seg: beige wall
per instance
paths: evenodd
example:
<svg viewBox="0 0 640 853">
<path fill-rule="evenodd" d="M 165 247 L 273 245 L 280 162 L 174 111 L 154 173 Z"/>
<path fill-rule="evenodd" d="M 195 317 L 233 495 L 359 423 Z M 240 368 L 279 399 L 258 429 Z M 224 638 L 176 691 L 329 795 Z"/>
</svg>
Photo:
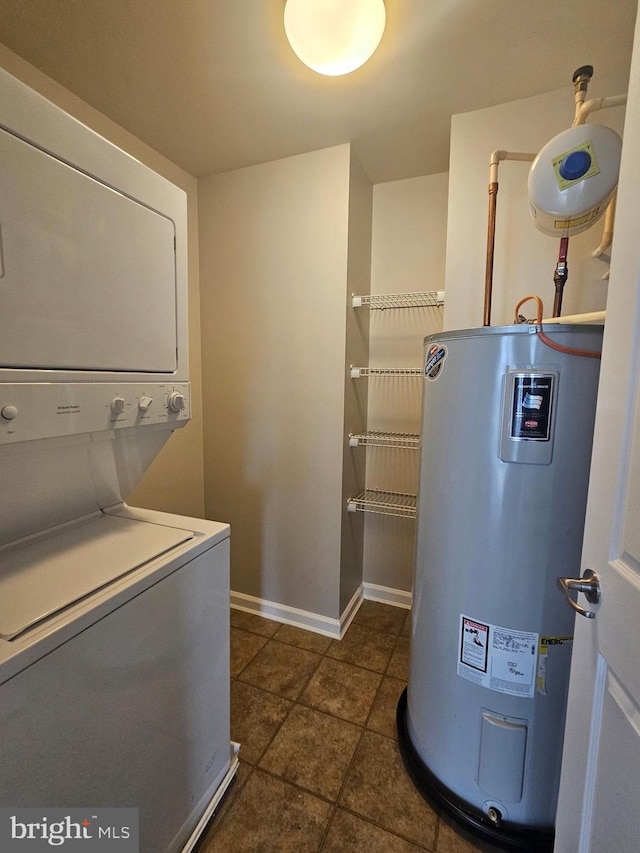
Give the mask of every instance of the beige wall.
<svg viewBox="0 0 640 853">
<path fill-rule="evenodd" d="M 447 173 L 376 185 L 374 189 L 372 242 L 371 293 L 391 293 L 442 290 L 444 285 L 448 179 Z M 423 337 L 441 329 L 443 308 L 413 308 L 370 312 L 370 365 L 374 367 L 419 367 L 422 363 Z M 364 582 L 405 591 L 411 591 L 415 523 L 408 519 L 367 514 L 365 522 Z M 420 432 L 421 377 L 373 379 L 369 379 L 368 428 L 394 432 Z M 370 447 L 367 451 L 367 487 L 409 493 L 417 492 L 418 452 L 413 450 Z M 363 454 L 366 450 L 359 448 L 354 453 Z"/>
<path fill-rule="evenodd" d="M 190 359 L 190 377 L 192 385 L 192 420 L 185 428 L 174 433 L 127 500 L 130 504 L 187 515 L 201 517 L 204 513 L 200 344 L 198 267 L 197 184 L 195 179 L 6 48 L 0 44 L 0 66 L 85 124 L 186 191 L 188 200 L 188 232 Z"/>
<path fill-rule="evenodd" d="M 537 153 L 553 136 L 570 127 L 574 113 L 572 88 L 566 89 L 452 117 L 447 247 L 445 329 L 470 328 L 482 325 L 487 231 L 489 160 L 492 151 L 499 149 Z M 499 169 L 492 325 L 510 324 L 513 320 L 513 309 L 520 298 L 533 293 L 543 297 L 546 317 L 552 314 L 554 290 L 553 276 L 558 256 L 559 240 L 544 235 L 535 228 L 529 214 L 527 195 L 528 163 L 503 162 Z M 601 278 L 608 268 L 607 260 L 591 259 L 591 253 L 599 244 L 602 232 L 602 222 L 570 240 L 568 259 L 569 277 L 565 290 L 563 314 L 603 309 L 606 303 L 607 285 Z M 590 122 L 607 124 L 621 133 L 625 108 L 619 107 L 594 114 Z M 589 90 L 589 98 L 617 94 L 594 81 Z M 531 302 L 525 309 L 526 316 L 536 316 Z"/>
<path fill-rule="evenodd" d="M 339 617 L 339 581 L 341 550 L 345 351 L 350 172 L 350 146 L 345 145 L 203 179 L 199 186 L 205 440 L 206 511 L 209 517 L 232 522 L 232 587 L 233 591 L 333 618 Z"/>
</svg>

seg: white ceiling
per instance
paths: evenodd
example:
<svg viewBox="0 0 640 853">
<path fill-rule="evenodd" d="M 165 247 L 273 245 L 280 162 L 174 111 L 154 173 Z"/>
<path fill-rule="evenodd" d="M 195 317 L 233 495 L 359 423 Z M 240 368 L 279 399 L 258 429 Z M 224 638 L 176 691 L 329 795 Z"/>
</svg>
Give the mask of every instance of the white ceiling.
<svg viewBox="0 0 640 853">
<path fill-rule="evenodd" d="M 448 170 L 449 116 L 567 86 L 568 125 L 573 115 L 571 74 L 579 65 L 592 64 L 596 70 L 589 96 L 612 94 L 626 90 L 637 0 L 386 0 L 388 26 L 378 51 L 363 68 L 342 78 L 321 77 L 301 64 L 287 44 L 282 21 L 283 0 L 1 0 L 0 5 L 0 42 L 195 176 L 203 176 L 351 141 L 373 183 Z"/>
</svg>

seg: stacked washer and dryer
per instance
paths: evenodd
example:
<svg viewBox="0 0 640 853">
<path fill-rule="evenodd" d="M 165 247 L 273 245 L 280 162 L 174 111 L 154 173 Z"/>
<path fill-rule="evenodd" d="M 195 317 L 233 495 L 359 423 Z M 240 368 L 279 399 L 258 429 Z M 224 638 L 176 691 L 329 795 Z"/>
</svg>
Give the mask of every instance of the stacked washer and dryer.
<svg viewBox="0 0 640 853">
<path fill-rule="evenodd" d="M 188 380 L 186 194 L 0 70 L 0 413 L 0 726 L 0 807 L 138 807 L 141 851 L 190 850 L 238 766 L 229 738 L 229 529 L 227 525 L 127 507 L 123 501 L 170 436 L 189 421 L 190 389 Z"/>
</svg>

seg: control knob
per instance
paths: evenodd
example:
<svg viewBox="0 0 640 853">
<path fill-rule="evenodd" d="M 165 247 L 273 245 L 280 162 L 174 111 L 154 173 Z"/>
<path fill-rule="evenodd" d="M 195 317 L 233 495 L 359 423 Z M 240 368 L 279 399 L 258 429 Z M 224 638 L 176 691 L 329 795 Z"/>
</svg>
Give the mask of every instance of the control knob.
<svg viewBox="0 0 640 853">
<path fill-rule="evenodd" d="M 177 414 L 181 412 L 185 409 L 186 404 L 184 395 L 180 391 L 174 390 L 168 394 L 167 401 L 167 407 L 170 412 Z"/>
<path fill-rule="evenodd" d="M 151 397 L 144 395 L 139 398 L 138 405 L 138 409 L 142 412 L 146 412 L 150 407 L 153 401 Z"/>
<path fill-rule="evenodd" d="M 124 412 L 125 404 L 125 399 L 120 396 L 115 396 L 111 401 L 110 406 L 112 414 L 116 416 L 120 415 Z"/>
<path fill-rule="evenodd" d="M 18 415 L 18 410 L 16 406 L 12 404 L 8 404 L 3 406 L 0 411 L 2 418 L 6 420 L 12 420 Z"/>
</svg>

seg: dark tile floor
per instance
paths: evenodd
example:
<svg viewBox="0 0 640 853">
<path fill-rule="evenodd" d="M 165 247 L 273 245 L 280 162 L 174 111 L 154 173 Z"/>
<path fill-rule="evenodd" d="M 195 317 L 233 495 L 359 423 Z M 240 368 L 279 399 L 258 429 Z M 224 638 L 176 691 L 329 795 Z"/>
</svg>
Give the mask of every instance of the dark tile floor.
<svg viewBox="0 0 640 853">
<path fill-rule="evenodd" d="M 239 611 L 231 611 L 231 737 L 241 744 L 240 765 L 236 778 L 196 847 L 197 853 L 289 853 L 366 851 L 370 853 L 407 853 L 426 850 L 432 853 L 473 853 L 490 850 L 467 841 L 422 800 L 405 773 L 396 743 L 395 708 L 407 679 L 409 640 L 409 613 L 402 609 L 365 600 L 341 642 Z"/>
</svg>

